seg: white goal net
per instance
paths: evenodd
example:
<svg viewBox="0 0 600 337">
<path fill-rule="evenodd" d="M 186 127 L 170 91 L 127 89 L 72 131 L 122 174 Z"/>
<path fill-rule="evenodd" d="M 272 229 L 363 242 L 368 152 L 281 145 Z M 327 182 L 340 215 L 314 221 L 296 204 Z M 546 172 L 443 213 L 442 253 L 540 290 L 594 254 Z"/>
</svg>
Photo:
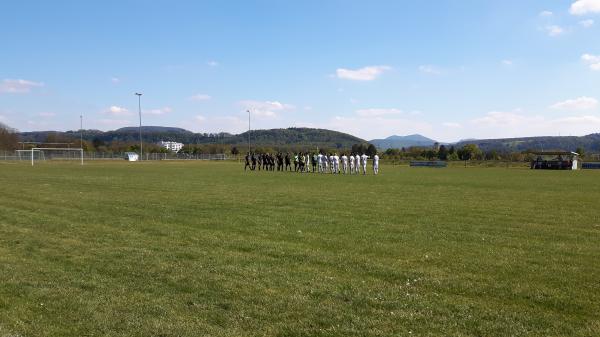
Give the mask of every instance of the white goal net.
<svg viewBox="0 0 600 337">
<path fill-rule="evenodd" d="M 31 163 L 32 167 L 37 159 L 39 161 L 54 160 L 74 160 L 78 161 L 83 166 L 83 158 L 84 156 L 82 148 L 33 148 L 30 150 L 18 150 L 22 153 L 28 153 Z M 19 154 L 20 158 L 22 154 Z"/>
</svg>

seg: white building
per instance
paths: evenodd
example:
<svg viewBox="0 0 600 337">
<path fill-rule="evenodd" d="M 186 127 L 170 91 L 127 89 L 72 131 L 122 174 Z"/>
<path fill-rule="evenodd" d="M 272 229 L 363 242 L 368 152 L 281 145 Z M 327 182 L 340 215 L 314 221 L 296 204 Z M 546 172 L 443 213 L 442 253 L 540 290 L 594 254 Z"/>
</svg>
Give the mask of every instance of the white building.
<svg viewBox="0 0 600 337">
<path fill-rule="evenodd" d="M 169 141 L 161 141 L 160 140 L 159 145 L 167 149 L 168 150 L 175 152 L 177 152 L 183 148 L 184 144 L 182 143 L 175 142 Z"/>
</svg>

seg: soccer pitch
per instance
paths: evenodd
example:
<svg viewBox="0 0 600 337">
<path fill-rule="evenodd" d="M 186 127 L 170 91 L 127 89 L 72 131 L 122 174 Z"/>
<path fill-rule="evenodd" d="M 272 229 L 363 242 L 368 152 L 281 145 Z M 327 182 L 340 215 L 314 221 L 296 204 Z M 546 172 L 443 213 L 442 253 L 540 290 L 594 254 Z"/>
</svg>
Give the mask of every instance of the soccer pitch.
<svg viewBox="0 0 600 337">
<path fill-rule="evenodd" d="M 221 162 L 91 162 L 84 165 L 48 162 L 35 165 L 0 163 L 0 336 L 491 336 L 599 336 L 600 328 L 600 171 L 535 171 L 523 169 L 435 169 L 382 166 L 379 176 L 347 176 L 243 171 L 243 163 Z"/>
</svg>

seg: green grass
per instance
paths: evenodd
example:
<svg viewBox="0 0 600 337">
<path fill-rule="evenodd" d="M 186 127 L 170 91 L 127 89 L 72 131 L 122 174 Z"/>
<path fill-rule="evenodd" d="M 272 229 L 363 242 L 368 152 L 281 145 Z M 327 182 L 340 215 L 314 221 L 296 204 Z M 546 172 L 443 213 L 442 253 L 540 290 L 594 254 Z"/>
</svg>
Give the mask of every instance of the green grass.
<svg viewBox="0 0 600 337">
<path fill-rule="evenodd" d="M 434 169 L 383 166 L 379 176 L 342 176 L 260 172 L 244 173 L 239 163 L 213 162 L 93 162 L 81 167 L 71 163 L 45 163 L 35 167 L 0 162 L 0 336 L 509 336 L 600 336 L 600 171 L 564 172 L 493 168 L 460 168 Z"/>
</svg>

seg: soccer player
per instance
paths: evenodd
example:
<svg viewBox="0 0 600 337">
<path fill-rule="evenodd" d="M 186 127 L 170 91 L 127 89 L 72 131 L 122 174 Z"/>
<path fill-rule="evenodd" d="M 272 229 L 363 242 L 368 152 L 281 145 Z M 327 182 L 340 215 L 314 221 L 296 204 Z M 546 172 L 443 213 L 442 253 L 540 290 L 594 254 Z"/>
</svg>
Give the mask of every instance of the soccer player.
<svg viewBox="0 0 600 337">
<path fill-rule="evenodd" d="M 346 174 L 348 173 L 348 158 L 345 153 L 344 153 L 341 158 L 342 162 L 343 173 Z"/>
<path fill-rule="evenodd" d="M 257 159 L 254 153 L 253 153 L 251 157 L 252 166 L 251 169 L 253 171 L 256 169 Z"/>
<path fill-rule="evenodd" d="M 330 172 L 331 173 L 333 174 L 334 172 L 334 155 L 332 154 L 329 155 Z"/>
<path fill-rule="evenodd" d="M 357 153 L 355 156 L 355 172 L 356 174 L 360 174 L 360 162 L 361 158 L 359 154 Z"/>
<path fill-rule="evenodd" d="M 350 170 L 350 174 L 354 174 L 355 163 L 355 159 L 353 154 L 351 154 L 351 156 L 349 158 Z"/>
<path fill-rule="evenodd" d="M 373 171 L 376 176 L 378 174 L 379 166 L 379 157 L 376 153 L 373 158 Z"/>
<path fill-rule="evenodd" d="M 285 169 L 283 170 L 288 171 L 288 167 L 291 172 L 291 163 L 290 154 L 288 153 L 286 153 L 285 158 Z"/>
<path fill-rule="evenodd" d="M 324 169 L 326 173 L 329 173 L 329 157 L 326 155 L 323 156 L 324 165 Z"/>
<path fill-rule="evenodd" d="M 299 158 L 298 154 L 294 154 L 294 171 L 297 172 L 298 170 L 299 162 Z"/>
<path fill-rule="evenodd" d="M 317 157 L 318 161 L 317 160 L 318 165 L 318 169 L 319 173 L 323 173 L 324 164 L 323 161 L 323 156 L 320 152 Z"/>
<path fill-rule="evenodd" d="M 318 161 L 318 157 L 316 153 L 314 153 L 312 157 L 312 171 L 313 173 L 317 172 L 316 169 Z"/>
<path fill-rule="evenodd" d="M 363 175 L 366 175 L 367 165 L 367 160 L 370 157 L 363 153 L 361 157 L 360 157 L 362 161 L 362 165 Z"/>
<path fill-rule="evenodd" d="M 246 172 L 247 168 L 251 168 L 250 161 L 250 153 L 248 152 L 245 157 L 245 165 L 244 169 Z"/>
<path fill-rule="evenodd" d="M 336 152 L 334 155 L 334 172 L 335 174 L 339 174 L 340 172 L 339 163 L 340 165 L 340 158 Z"/>
</svg>

